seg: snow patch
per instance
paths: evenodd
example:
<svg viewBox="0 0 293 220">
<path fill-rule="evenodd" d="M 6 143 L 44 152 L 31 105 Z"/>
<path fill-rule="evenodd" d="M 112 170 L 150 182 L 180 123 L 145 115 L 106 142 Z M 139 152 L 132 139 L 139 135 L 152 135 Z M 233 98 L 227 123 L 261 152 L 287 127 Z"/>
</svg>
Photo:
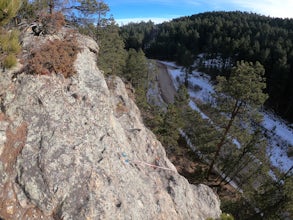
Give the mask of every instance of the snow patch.
<svg viewBox="0 0 293 220">
<path fill-rule="evenodd" d="M 262 112 L 264 116 L 264 120 L 262 124 L 263 128 L 267 134 L 268 146 L 268 154 L 273 165 L 285 172 L 293 165 L 293 158 L 289 158 L 287 154 L 288 148 L 293 146 L 293 130 L 283 121 L 272 113 Z M 212 95 L 215 91 L 209 75 L 197 71 L 193 71 L 189 76 L 189 80 L 190 88 L 188 89 L 190 97 L 193 99 L 198 100 L 204 103 L 207 103 L 213 100 Z M 160 61 L 161 63 L 166 65 L 169 73 L 173 81 L 175 87 L 178 88 L 180 84 L 184 81 L 184 74 L 183 68 L 177 65 L 173 62 Z M 200 114 L 203 119 L 211 120 L 206 114 L 204 114 L 194 101 L 190 101 L 189 106 Z M 212 66 L 215 64 L 218 68 L 220 65 L 220 61 L 208 60 L 204 64 Z M 238 147 L 240 147 L 240 143 L 236 139 L 232 139 L 232 142 Z"/>
</svg>

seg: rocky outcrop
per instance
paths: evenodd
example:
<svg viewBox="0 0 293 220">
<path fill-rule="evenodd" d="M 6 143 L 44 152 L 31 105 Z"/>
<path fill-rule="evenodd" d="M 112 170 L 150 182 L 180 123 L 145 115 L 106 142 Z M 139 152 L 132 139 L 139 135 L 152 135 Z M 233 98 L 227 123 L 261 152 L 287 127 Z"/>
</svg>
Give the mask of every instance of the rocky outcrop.
<svg viewBox="0 0 293 220">
<path fill-rule="evenodd" d="M 37 76 L 21 74 L 13 81 L 11 79 L 12 73 L 0 73 L 0 104 L 1 108 L 0 119 L 0 218 L 5 219 L 189 219 L 205 219 L 209 217 L 218 218 L 221 212 L 219 207 L 220 203 L 218 198 L 211 189 L 203 185 L 190 185 L 186 179 L 178 174 L 175 168 L 167 158 L 163 148 L 152 132 L 147 129 L 142 122 L 139 110 L 129 96 L 123 82 L 118 77 L 111 77 L 106 81 L 103 75 L 96 65 L 96 55 L 98 51 L 98 47 L 92 39 L 84 37 L 79 42 L 82 48 L 77 58 L 75 65 L 78 74 L 66 79 L 59 75 L 49 76 Z"/>
</svg>

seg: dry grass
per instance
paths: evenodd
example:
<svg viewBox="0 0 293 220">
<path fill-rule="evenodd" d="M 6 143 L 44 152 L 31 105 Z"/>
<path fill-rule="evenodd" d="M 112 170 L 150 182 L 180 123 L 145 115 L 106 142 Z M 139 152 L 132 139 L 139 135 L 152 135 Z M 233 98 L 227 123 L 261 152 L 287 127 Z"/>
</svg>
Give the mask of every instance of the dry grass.
<svg viewBox="0 0 293 220">
<path fill-rule="evenodd" d="M 69 77 L 77 73 L 74 68 L 74 63 L 76 59 L 77 55 L 79 51 L 78 44 L 75 35 L 67 34 L 62 40 L 58 39 L 50 40 L 39 48 L 33 49 L 28 59 L 28 68 L 30 73 L 35 74 L 43 75 L 47 75 L 55 73 L 63 74 L 65 78 Z"/>
</svg>

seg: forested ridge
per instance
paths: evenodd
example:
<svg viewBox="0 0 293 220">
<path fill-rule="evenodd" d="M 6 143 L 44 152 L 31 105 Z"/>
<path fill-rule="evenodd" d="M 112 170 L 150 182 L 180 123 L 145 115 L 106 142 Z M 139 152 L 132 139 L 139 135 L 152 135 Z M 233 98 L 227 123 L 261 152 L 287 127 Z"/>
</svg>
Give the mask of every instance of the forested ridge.
<svg viewBox="0 0 293 220">
<path fill-rule="evenodd" d="M 221 58 L 224 64 L 230 63 L 219 68 L 204 67 L 209 69 L 211 73 L 218 75 L 230 75 L 231 66 L 235 66 L 236 62 L 242 60 L 254 62 L 259 61 L 265 68 L 265 75 L 267 82 L 267 91 L 269 98 L 266 103 L 266 106 L 271 108 L 284 118 L 293 121 L 293 29 L 293 19 L 272 18 L 256 14 L 236 11 L 238 12 L 209 12 L 180 18 L 154 26 L 152 22 L 144 22 L 137 24 L 131 23 L 120 28 L 120 32 L 124 39 L 127 48 L 142 48 L 148 57 L 158 59 L 176 61 L 179 65 L 186 66 L 190 66 L 199 54 L 205 53 L 205 58 L 212 59 L 217 59 Z"/>
</svg>

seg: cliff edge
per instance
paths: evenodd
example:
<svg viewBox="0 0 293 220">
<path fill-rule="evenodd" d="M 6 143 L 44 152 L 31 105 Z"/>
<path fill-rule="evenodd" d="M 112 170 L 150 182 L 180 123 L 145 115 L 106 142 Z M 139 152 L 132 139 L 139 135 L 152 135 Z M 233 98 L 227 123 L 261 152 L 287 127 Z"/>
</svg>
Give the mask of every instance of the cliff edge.
<svg viewBox="0 0 293 220">
<path fill-rule="evenodd" d="M 141 219 L 196 219 L 218 218 L 221 213 L 219 199 L 210 188 L 204 185 L 192 185 L 183 177 L 178 174 L 175 168 L 166 156 L 164 149 L 153 133 L 144 126 L 138 109 L 133 101 L 129 96 L 124 84 L 119 77 L 110 77 L 106 80 L 96 64 L 98 46 L 91 38 L 79 36 L 79 45 L 81 49 L 75 63 L 76 75 L 65 79 L 62 75 L 42 76 L 36 76 L 23 73 L 13 78 L 13 71 L 0 73 L 0 123 L 0 219 Z M 32 37 L 25 39 L 24 45 L 33 42 Z"/>
</svg>

